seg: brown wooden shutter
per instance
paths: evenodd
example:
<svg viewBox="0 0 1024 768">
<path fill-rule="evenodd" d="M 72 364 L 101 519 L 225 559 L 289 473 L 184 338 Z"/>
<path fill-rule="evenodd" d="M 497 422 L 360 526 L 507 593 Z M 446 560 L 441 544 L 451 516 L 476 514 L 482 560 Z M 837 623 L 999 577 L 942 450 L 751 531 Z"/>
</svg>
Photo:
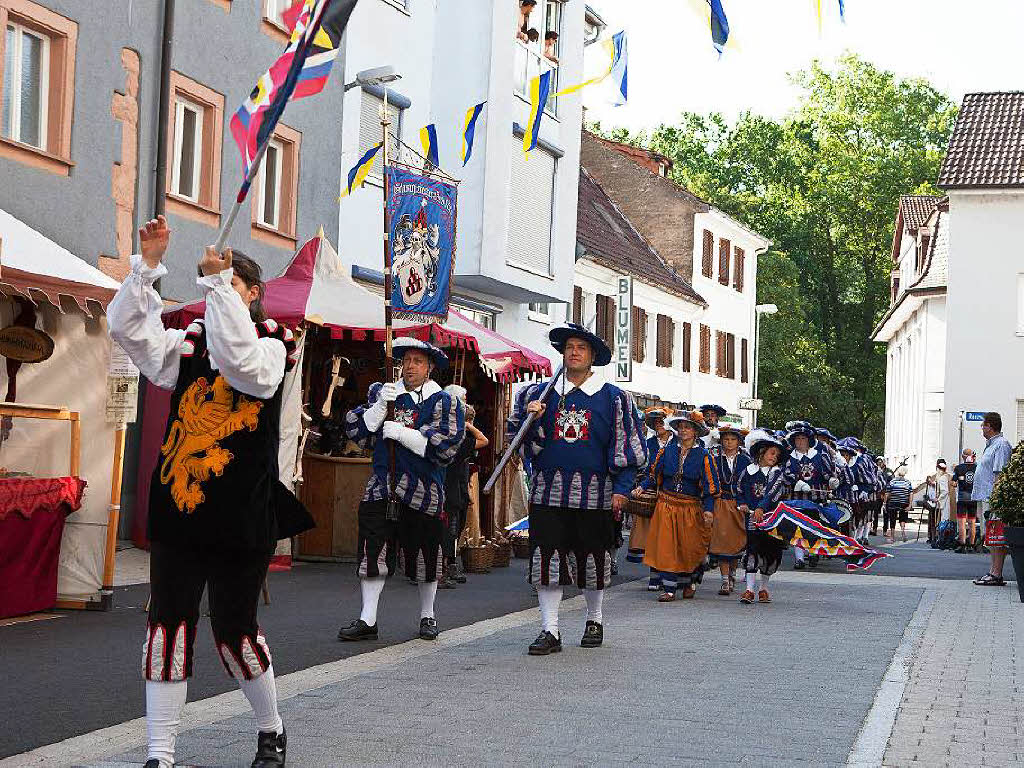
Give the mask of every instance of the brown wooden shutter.
<svg viewBox="0 0 1024 768">
<path fill-rule="evenodd" d="M 737 291 L 742 293 L 744 289 L 745 263 L 745 252 L 743 248 L 736 247 L 734 251 L 734 275 L 733 286 Z"/>
<path fill-rule="evenodd" d="M 708 230 L 703 230 L 703 237 L 702 275 L 710 279 L 713 274 L 713 261 L 714 239 L 713 234 Z"/>
<path fill-rule="evenodd" d="M 725 352 L 724 335 L 723 331 L 715 331 L 715 375 L 722 377 L 724 373 Z"/>
<path fill-rule="evenodd" d="M 720 284 L 728 286 L 730 282 L 730 262 L 731 242 L 727 239 L 721 238 L 719 242 L 719 279 Z"/>
<path fill-rule="evenodd" d="M 616 315 L 616 298 L 609 296 L 602 297 L 605 307 L 604 316 L 605 320 L 603 333 L 602 337 L 608 345 L 614 349 L 615 339 Z"/>
<path fill-rule="evenodd" d="M 573 297 L 572 317 L 574 323 L 583 324 L 583 292 L 581 286 L 574 286 Z"/>
<path fill-rule="evenodd" d="M 656 364 L 661 367 L 671 367 L 673 355 L 674 337 L 674 322 L 669 316 L 661 314 L 657 314 L 657 359 Z"/>
<path fill-rule="evenodd" d="M 741 383 L 749 383 L 748 340 L 745 338 L 741 340 Z"/>
<path fill-rule="evenodd" d="M 647 337 L 647 314 L 645 310 L 634 305 L 632 317 L 633 326 L 632 355 L 633 360 L 638 363 L 642 363 L 645 361 Z"/>
<path fill-rule="evenodd" d="M 711 369 L 711 331 L 708 326 L 701 324 L 700 326 L 699 371 L 703 373 L 710 373 Z"/>
<path fill-rule="evenodd" d="M 682 370 L 685 372 L 691 372 L 691 341 L 692 327 L 690 322 L 684 322 L 682 332 L 682 347 L 681 351 L 682 357 Z"/>
<path fill-rule="evenodd" d="M 726 364 L 726 377 L 732 379 L 736 379 L 736 338 L 734 334 L 728 333 L 727 338 L 726 351 L 727 355 Z"/>
</svg>

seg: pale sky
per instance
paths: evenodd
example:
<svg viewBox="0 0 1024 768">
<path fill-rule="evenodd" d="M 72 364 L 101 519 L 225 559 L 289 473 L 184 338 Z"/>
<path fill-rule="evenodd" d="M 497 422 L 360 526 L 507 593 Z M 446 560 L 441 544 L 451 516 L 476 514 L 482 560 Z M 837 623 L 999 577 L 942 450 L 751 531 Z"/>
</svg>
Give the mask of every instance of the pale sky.
<svg viewBox="0 0 1024 768">
<path fill-rule="evenodd" d="M 958 104 L 967 91 L 1024 90 L 1024 0 L 846 0 L 846 24 L 840 23 L 837 0 L 823 0 L 823 31 L 819 38 L 813 0 L 722 0 L 732 33 L 741 50 L 728 50 L 719 62 L 708 29 L 692 9 L 691 0 L 587 0 L 609 24 L 609 33 L 624 29 L 628 32 L 629 104 L 614 108 L 585 97 L 588 120 L 600 120 L 605 129 L 622 126 L 635 130 L 673 122 L 681 111 L 722 112 L 731 120 L 744 109 L 778 118 L 794 107 L 797 93 L 788 83 L 787 74 L 805 68 L 814 57 L 830 63 L 847 48 L 896 75 L 926 78 Z"/>
</svg>

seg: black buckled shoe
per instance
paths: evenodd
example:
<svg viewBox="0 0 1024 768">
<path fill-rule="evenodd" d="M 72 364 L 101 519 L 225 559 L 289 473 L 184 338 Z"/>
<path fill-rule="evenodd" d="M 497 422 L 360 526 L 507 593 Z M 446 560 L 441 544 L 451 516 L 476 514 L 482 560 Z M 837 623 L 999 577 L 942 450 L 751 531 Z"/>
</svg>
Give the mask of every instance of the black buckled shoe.
<svg viewBox="0 0 1024 768">
<path fill-rule="evenodd" d="M 426 617 L 421 619 L 419 631 L 419 638 L 426 640 L 436 640 L 439 634 L 439 629 L 436 619 L 432 617 Z"/>
<path fill-rule="evenodd" d="M 162 764 L 157 758 L 148 759 L 144 765 L 144 768 L 161 768 Z M 173 763 L 171 767 L 173 768 Z"/>
<path fill-rule="evenodd" d="M 815 555 L 808 555 L 808 562 L 810 569 L 817 569 L 819 562 L 819 556 Z"/>
<path fill-rule="evenodd" d="M 804 570 L 806 567 L 806 561 L 797 559 L 794 563 L 794 570 Z"/>
<path fill-rule="evenodd" d="M 603 625 L 597 622 L 588 620 L 585 627 L 585 631 L 580 644 L 584 648 L 592 648 L 601 647 L 603 640 Z"/>
<path fill-rule="evenodd" d="M 341 641 L 353 641 L 374 640 L 378 639 L 378 625 L 368 626 L 362 619 L 358 619 L 347 626 L 340 629 L 336 638 Z"/>
<path fill-rule="evenodd" d="M 534 655 L 541 656 L 561 652 L 562 648 L 562 644 L 561 639 L 556 637 L 548 631 L 542 631 L 530 646 L 528 651 L 529 655 Z"/>
<path fill-rule="evenodd" d="M 283 729 L 281 734 L 259 731 L 258 736 L 258 743 L 256 755 L 250 768 L 274 768 L 285 766 L 287 738 Z"/>
</svg>

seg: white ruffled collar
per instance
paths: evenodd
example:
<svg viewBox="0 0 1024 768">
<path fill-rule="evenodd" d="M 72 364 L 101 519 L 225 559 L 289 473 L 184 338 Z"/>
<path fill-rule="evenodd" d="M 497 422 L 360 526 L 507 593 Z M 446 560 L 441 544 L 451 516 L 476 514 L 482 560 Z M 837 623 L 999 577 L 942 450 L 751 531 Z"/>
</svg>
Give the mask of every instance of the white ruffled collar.
<svg viewBox="0 0 1024 768">
<path fill-rule="evenodd" d="M 591 398 L 604 386 L 604 382 L 600 381 L 596 375 L 592 374 L 582 385 L 578 386 L 571 383 L 564 375 L 559 378 L 554 387 L 554 388 L 559 395 L 565 395 L 577 389 L 578 389 Z"/>
<path fill-rule="evenodd" d="M 407 393 L 414 397 L 418 395 L 421 402 L 442 391 L 440 385 L 435 381 L 428 378 L 418 390 L 407 390 L 405 386 L 404 379 L 400 378 L 396 384 L 397 394 Z"/>
</svg>

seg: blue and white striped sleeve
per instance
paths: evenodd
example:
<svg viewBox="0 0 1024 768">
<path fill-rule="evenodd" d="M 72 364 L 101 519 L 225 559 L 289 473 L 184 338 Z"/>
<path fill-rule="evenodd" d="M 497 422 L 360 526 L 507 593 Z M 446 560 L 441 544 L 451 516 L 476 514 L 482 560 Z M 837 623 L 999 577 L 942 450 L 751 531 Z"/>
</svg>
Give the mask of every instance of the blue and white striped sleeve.
<svg viewBox="0 0 1024 768">
<path fill-rule="evenodd" d="M 465 436 L 465 411 L 460 401 L 444 391 L 438 398 L 431 412 L 430 420 L 417 428 L 419 432 L 427 438 L 425 458 L 440 466 L 447 466 L 452 462 Z"/>
<path fill-rule="evenodd" d="M 793 484 L 791 473 L 776 466 L 770 473 L 765 493 L 756 506 L 768 513 L 772 512 L 779 503 L 788 495 Z"/>
<path fill-rule="evenodd" d="M 609 450 L 608 468 L 612 478 L 614 494 L 628 495 L 633 487 L 638 470 L 645 466 L 648 460 L 642 425 L 638 418 L 631 396 L 627 392 L 619 391 L 613 400 L 612 427 L 612 438 Z"/>
<path fill-rule="evenodd" d="M 381 382 L 376 382 L 369 387 L 367 404 L 354 408 L 347 413 L 345 419 L 345 433 L 347 438 L 353 441 L 362 448 L 367 448 L 371 445 L 373 435 L 367 428 L 363 415 L 377 401 L 382 386 Z"/>
<path fill-rule="evenodd" d="M 538 383 L 522 387 L 517 396 L 515 406 L 506 423 L 507 442 L 511 443 L 526 418 L 526 406 L 533 400 L 538 399 L 542 390 L 542 385 Z M 545 437 L 544 429 L 539 419 L 534 419 L 519 449 L 519 453 L 526 458 L 532 458 L 540 454 L 544 447 Z"/>
</svg>

